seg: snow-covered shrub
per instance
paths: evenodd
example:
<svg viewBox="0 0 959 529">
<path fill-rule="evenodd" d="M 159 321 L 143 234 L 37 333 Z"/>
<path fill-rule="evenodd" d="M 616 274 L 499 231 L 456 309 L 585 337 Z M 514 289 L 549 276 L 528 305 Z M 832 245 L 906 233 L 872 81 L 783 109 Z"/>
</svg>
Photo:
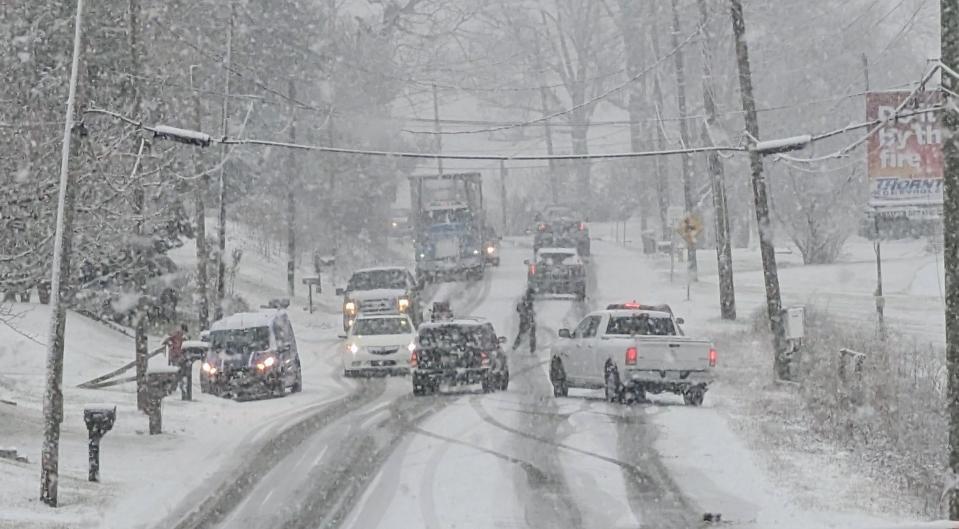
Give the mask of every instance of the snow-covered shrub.
<svg viewBox="0 0 959 529">
<path fill-rule="evenodd" d="M 873 325 L 851 325 L 813 307 L 806 306 L 806 342 L 799 363 L 800 396 L 811 427 L 817 435 L 833 441 L 855 454 L 876 473 L 919 501 L 925 514 L 938 514 L 938 503 L 942 488 L 942 476 L 945 469 L 948 437 L 945 395 L 944 354 L 941 348 L 900 335 L 893 329 L 887 329 L 887 339 L 881 340 Z M 767 320 L 764 311 L 753 316 L 753 330 L 768 334 Z M 863 354 L 862 370 L 857 371 L 850 355 L 840 355 L 843 348 Z M 840 365 L 846 356 L 845 377 L 840 377 Z"/>
</svg>

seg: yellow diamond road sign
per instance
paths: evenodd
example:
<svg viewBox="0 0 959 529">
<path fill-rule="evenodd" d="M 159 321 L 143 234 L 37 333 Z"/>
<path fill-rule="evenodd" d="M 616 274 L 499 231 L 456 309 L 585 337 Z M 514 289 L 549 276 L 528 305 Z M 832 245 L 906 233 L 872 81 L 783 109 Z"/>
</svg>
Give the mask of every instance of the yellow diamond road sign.
<svg viewBox="0 0 959 529">
<path fill-rule="evenodd" d="M 677 231 L 682 238 L 690 244 L 695 244 L 698 236 L 703 230 L 703 225 L 700 219 L 694 214 L 688 214 L 682 219 L 677 227 Z"/>
</svg>

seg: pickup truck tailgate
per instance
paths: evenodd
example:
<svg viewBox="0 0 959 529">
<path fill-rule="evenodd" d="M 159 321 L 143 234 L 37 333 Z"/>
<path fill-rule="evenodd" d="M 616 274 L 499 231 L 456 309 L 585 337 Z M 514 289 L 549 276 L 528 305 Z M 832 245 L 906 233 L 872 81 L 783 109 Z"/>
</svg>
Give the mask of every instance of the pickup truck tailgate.
<svg viewBox="0 0 959 529">
<path fill-rule="evenodd" d="M 705 341 L 672 336 L 668 337 L 645 336 L 634 338 L 637 355 L 636 364 L 626 366 L 640 370 L 649 370 L 706 371 L 710 366 L 710 354 L 711 344 Z"/>
</svg>

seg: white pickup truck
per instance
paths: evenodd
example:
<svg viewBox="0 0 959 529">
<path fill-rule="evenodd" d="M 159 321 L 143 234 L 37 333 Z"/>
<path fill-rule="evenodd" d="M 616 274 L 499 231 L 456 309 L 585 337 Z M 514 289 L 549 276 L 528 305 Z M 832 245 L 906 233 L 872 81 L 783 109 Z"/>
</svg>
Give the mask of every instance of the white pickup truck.
<svg viewBox="0 0 959 529">
<path fill-rule="evenodd" d="M 620 402 L 629 396 L 634 400 L 644 400 L 647 392 L 653 393 L 670 392 L 682 395 L 686 404 L 697 406 L 702 404 L 708 385 L 713 381 L 712 370 L 717 364 L 717 352 L 710 341 L 693 339 L 683 336 L 679 325 L 683 323 L 682 318 L 675 318 L 670 308 L 665 305 L 652 306 L 628 303 L 589 313 L 573 331 L 564 328 L 559 331 L 560 340 L 553 345 L 550 376 L 555 396 L 566 396 L 570 387 L 596 389 L 605 388 L 607 401 Z"/>
</svg>

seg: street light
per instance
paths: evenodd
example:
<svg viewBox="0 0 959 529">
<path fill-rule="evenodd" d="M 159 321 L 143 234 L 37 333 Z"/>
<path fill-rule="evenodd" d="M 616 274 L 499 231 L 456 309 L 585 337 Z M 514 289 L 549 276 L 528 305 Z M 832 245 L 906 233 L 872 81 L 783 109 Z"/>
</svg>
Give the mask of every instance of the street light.
<svg viewBox="0 0 959 529">
<path fill-rule="evenodd" d="M 163 125 L 157 125 L 152 128 L 155 139 L 163 139 L 203 147 L 208 147 L 212 142 L 212 138 L 208 134 L 192 130 Z"/>
</svg>

